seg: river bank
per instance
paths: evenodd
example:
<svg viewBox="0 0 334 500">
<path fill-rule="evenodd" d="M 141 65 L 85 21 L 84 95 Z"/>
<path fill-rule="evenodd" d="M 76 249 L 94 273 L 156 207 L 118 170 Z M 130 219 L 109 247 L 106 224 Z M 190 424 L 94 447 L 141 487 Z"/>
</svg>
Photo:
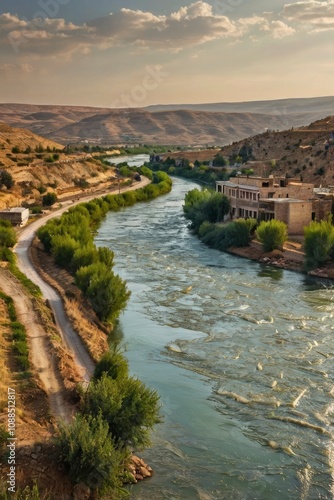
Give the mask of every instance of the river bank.
<svg viewBox="0 0 334 500">
<path fill-rule="evenodd" d="M 260 242 L 253 240 L 248 247 L 239 248 L 235 247 L 228 248 L 228 253 L 247 259 L 278 268 L 289 270 L 306 274 L 313 276 L 334 280 L 334 262 L 329 263 L 321 268 L 317 268 L 311 271 L 305 271 L 303 263 L 304 263 L 305 254 L 302 249 L 302 244 L 288 241 L 284 244 L 283 251 L 276 250 L 272 252 L 264 252 Z"/>
</svg>

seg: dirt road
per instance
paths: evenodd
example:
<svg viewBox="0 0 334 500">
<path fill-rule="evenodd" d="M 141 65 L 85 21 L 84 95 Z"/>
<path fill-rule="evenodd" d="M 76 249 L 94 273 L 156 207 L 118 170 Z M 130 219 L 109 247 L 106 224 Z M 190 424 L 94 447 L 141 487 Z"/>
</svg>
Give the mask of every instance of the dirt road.
<svg viewBox="0 0 334 500">
<path fill-rule="evenodd" d="M 64 399 L 61 392 L 61 378 L 55 360 L 52 356 L 47 335 L 41 326 L 36 321 L 36 315 L 32 308 L 31 302 L 23 290 L 21 284 L 17 281 L 5 270 L 1 270 L 1 287 L 5 293 L 13 298 L 18 314 L 19 321 L 25 326 L 30 339 L 30 353 L 31 361 L 43 384 L 49 396 L 51 412 L 56 416 L 68 420 L 71 413 L 69 406 Z M 29 248 L 35 236 L 36 231 L 50 219 L 61 215 L 71 206 L 102 196 L 100 192 L 79 199 L 74 202 L 69 202 L 61 208 L 36 221 L 21 231 L 19 235 L 19 240 L 14 250 L 18 259 L 18 267 L 29 279 L 39 286 L 45 299 L 49 301 L 58 328 L 64 343 L 72 353 L 83 380 L 88 382 L 94 371 L 94 363 L 87 351 L 80 337 L 73 329 L 63 306 L 61 298 L 55 290 L 40 277 L 33 265 L 29 255 Z M 138 189 L 150 183 L 149 179 L 144 179 L 132 186 L 121 188 L 120 192 Z M 104 194 L 118 193 L 118 188 L 104 192 Z"/>
</svg>

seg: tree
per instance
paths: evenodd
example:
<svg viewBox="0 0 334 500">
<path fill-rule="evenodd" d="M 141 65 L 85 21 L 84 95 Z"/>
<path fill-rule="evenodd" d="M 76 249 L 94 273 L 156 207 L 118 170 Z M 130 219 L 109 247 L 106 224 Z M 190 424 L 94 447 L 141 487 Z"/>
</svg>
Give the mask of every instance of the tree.
<svg viewBox="0 0 334 500">
<path fill-rule="evenodd" d="M 14 181 L 12 175 L 8 172 L 4 170 L 3 170 L 1 171 L 0 172 L 0 189 L 3 185 L 4 186 L 8 189 L 10 189 L 13 187 L 14 183 Z"/>
<path fill-rule="evenodd" d="M 268 221 L 262 221 L 257 229 L 256 234 L 262 245 L 265 252 L 269 252 L 277 249 L 282 250 L 284 244 L 288 237 L 287 232 L 287 226 L 284 222 L 274 219 Z"/>
<path fill-rule="evenodd" d="M 97 364 L 94 371 L 94 379 L 97 380 L 102 377 L 103 373 L 105 373 L 111 378 L 115 380 L 119 379 L 120 380 L 128 378 L 129 372 L 128 363 L 125 357 L 121 354 L 117 348 L 115 348 L 107 352 L 103 355 Z"/>
<path fill-rule="evenodd" d="M 332 219 L 330 216 L 327 221 L 323 220 L 319 222 L 313 220 L 308 226 L 304 228 L 304 248 L 306 259 L 306 268 L 311 269 L 323 264 L 328 260 L 330 252 L 334 245 L 334 227 L 332 224 Z"/>
<path fill-rule="evenodd" d="M 60 460 L 67 466 L 71 480 L 76 483 L 82 482 L 94 490 L 99 490 L 101 493 L 112 492 L 115 496 L 107 498 L 119 498 L 118 494 L 122 486 L 122 477 L 124 469 L 124 465 L 129 456 L 128 452 L 124 449 L 118 449 L 109 433 L 109 427 L 107 422 L 102 417 L 99 413 L 95 416 L 77 414 L 70 425 L 61 424 L 59 430 L 59 434 L 56 439 L 56 444 L 60 453 Z"/>
<path fill-rule="evenodd" d="M 140 381 L 134 378 L 118 379 L 116 380 L 111 378 L 104 372 L 99 379 L 91 382 L 85 395 L 83 403 L 83 412 L 94 416 L 100 413 L 103 418 L 109 424 L 109 431 L 120 447 L 143 447 L 149 445 L 149 431 L 156 423 L 160 422 L 159 412 L 160 406 L 159 401 L 159 397 L 156 391 L 148 388 Z"/>
<path fill-rule="evenodd" d="M 52 192 L 50 192 L 43 196 L 42 200 L 43 206 L 51 206 L 57 201 L 57 197 L 56 193 Z"/>
<path fill-rule="evenodd" d="M 101 321 L 111 322 L 118 317 L 122 309 L 126 306 L 130 293 L 127 288 L 125 282 L 117 275 L 108 270 L 104 275 L 93 275 L 86 292 L 86 295 L 96 313 Z"/>
<path fill-rule="evenodd" d="M 16 244 L 17 240 L 16 233 L 14 229 L 12 227 L 10 221 L 0 220 L 0 247 L 6 247 L 8 248 L 12 247 Z"/>
</svg>

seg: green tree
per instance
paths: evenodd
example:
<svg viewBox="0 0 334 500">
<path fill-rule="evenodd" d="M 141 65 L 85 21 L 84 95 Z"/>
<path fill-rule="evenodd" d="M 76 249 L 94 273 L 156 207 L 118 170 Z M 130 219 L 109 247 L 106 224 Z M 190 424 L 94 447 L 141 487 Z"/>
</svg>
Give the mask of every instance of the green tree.
<svg viewBox="0 0 334 500">
<path fill-rule="evenodd" d="M 305 263 L 307 269 L 311 269 L 324 264 L 329 258 L 330 252 L 334 245 L 334 227 L 330 216 L 328 220 L 316 221 L 312 221 L 308 226 L 304 228 L 304 248 L 306 260 Z"/>
<path fill-rule="evenodd" d="M 118 379 L 116 380 L 111 378 L 104 372 L 99 379 L 91 382 L 85 396 L 83 404 L 83 410 L 85 414 L 96 415 L 100 413 L 109 426 L 109 431 L 116 440 L 119 446 L 124 447 L 131 446 L 137 448 L 146 446 L 150 443 L 149 436 L 149 431 L 156 423 L 160 422 L 159 412 L 160 406 L 157 392 L 146 387 L 144 383 L 134 378 Z"/>
<path fill-rule="evenodd" d="M 277 249 L 282 250 L 284 244 L 288 237 L 287 230 L 287 226 L 284 222 L 274 219 L 268 221 L 262 221 L 257 229 L 256 234 L 262 245 L 265 252 L 269 252 Z"/>
<path fill-rule="evenodd" d="M 17 240 L 16 232 L 15 231 L 12 227 L 10 221 L 0 220 L 0 247 L 5 247 L 9 248 L 14 246 L 16 244 Z"/>
<path fill-rule="evenodd" d="M 43 196 L 42 200 L 43 206 L 51 206 L 57 201 L 57 197 L 56 193 L 52 192 L 50 192 Z"/>
<path fill-rule="evenodd" d="M 130 293 L 127 288 L 125 282 L 117 275 L 108 270 L 104 275 L 93 275 L 86 292 L 86 295 L 100 320 L 106 322 L 111 322 L 118 317 L 122 309 L 126 306 Z"/>
<path fill-rule="evenodd" d="M 124 449 L 118 449 L 109 433 L 109 427 L 107 423 L 98 412 L 96 416 L 77 414 L 70 425 L 61 424 L 59 430 L 59 434 L 56 439 L 56 445 L 59 450 L 61 462 L 65 464 L 68 470 L 70 477 L 74 483 L 82 482 L 94 490 L 98 490 L 102 494 L 108 493 L 115 495 L 107 497 L 115 499 L 121 497 L 122 478 L 124 466 L 129 457 L 128 452 Z"/>
<path fill-rule="evenodd" d="M 70 268 L 75 252 L 79 249 L 79 242 L 77 241 L 68 234 L 58 234 L 53 237 L 51 242 L 52 248 L 52 254 L 54 258 L 56 264 L 65 268 Z"/>
<path fill-rule="evenodd" d="M 14 185 L 14 180 L 11 174 L 5 170 L 1 170 L 3 171 L 0 171 L 0 189 L 3 185 L 4 186 L 8 189 L 11 189 Z"/>
<path fill-rule="evenodd" d="M 126 359 L 116 347 L 103 355 L 97 364 L 94 371 L 94 379 L 97 380 L 101 378 L 104 372 L 111 378 L 115 380 L 120 380 L 128 378 L 129 370 L 128 363 Z"/>
</svg>

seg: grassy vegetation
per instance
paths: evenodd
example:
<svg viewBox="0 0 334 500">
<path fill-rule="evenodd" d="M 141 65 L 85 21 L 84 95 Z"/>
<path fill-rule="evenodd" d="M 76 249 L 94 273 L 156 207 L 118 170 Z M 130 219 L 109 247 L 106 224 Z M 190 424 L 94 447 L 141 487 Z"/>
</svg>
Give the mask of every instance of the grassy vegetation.
<svg viewBox="0 0 334 500">
<path fill-rule="evenodd" d="M 6 305 L 10 321 L 7 326 L 8 326 L 11 332 L 11 336 L 12 342 L 11 341 L 12 348 L 15 354 L 15 358 L 17 362 L 19 370 L 26 377 L 30 376 L 29 370 L 30 366 L 29 357 L 29 350 L 26 333 L 25 329 L 23 325 L 17 321 L 17 317 L 14 304 L 13 299 L 2 292 L 0 292 L 0 297 Z"/>
</svg>

